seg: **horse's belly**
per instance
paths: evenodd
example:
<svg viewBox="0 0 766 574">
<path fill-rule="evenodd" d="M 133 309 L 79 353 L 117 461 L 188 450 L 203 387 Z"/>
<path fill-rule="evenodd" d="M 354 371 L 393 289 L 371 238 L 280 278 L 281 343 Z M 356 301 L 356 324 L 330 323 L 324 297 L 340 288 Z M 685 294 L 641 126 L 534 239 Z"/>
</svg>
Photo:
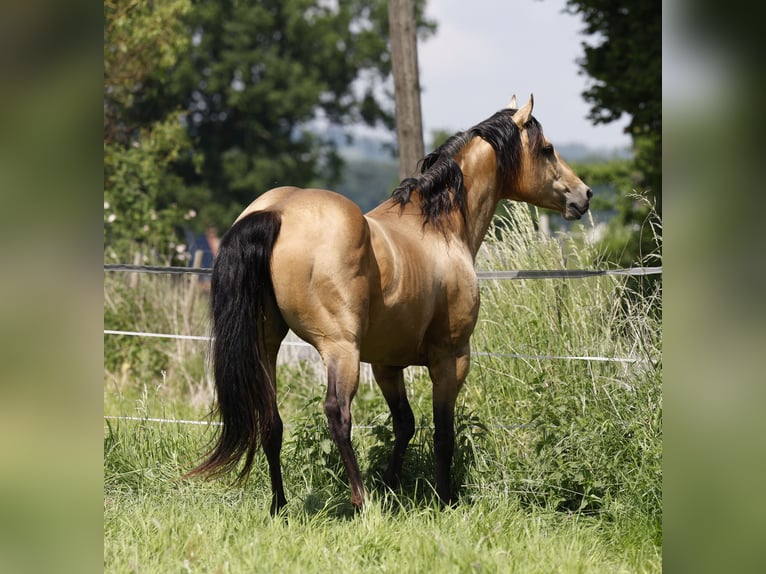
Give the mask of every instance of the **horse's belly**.
<svg viewBox="0 0 766 574">
<path fill-rule="evenodd" d="M 364 362 L 394 366 L 425 365 L 428 361 L 427 353 L 422 349 L 421 338 L 415 334 L 403 332 L 401 326 L 390 322 L 379 328 L 373 327 L 362 340 L 360 346 L 360 359 Z"/>
<path fill-rule="evenodd" d="M 448 306 L 445 297 L 438 296 L 430 299 L 414 300 L 395 308 L 389 308 L 378 314 L 372 313 L 368 322 L 368 329 L 360 341 L 361 361 L 396 366 L 421 365 L 429 365 L 434 358 L 464 352 L 468 344 L 478 316 L 478 295 L 474 297 L 472 293 L 466 292 L 459 302 L 452 301 Z"/>
</svg>

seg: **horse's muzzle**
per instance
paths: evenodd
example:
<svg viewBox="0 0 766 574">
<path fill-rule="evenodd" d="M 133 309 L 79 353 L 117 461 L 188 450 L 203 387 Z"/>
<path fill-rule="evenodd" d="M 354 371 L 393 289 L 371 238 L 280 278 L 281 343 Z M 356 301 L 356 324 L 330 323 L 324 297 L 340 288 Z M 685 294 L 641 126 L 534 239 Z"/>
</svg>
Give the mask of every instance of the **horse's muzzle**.
<svg viewBox="0 0 766 574">
<path fill-rule="evenodd" d="M 563 215 L 566 220 L 578 220 L 589 210 L 589 201 L 593 194 L 591 188 L 586 188 L 581 199 L 579 200 L 572 200 L 568 201 Z"/>
<path fill-rule="evenodd" d="M 565 211 L 563 215 L 565 219 L 570 221 L 574 220 L 578 220 L 588 211 L 589 207 L 589 202 L 586 201 L 582 206 L 578 206 L 575 202 L 568 203 Z"/>
</svg>

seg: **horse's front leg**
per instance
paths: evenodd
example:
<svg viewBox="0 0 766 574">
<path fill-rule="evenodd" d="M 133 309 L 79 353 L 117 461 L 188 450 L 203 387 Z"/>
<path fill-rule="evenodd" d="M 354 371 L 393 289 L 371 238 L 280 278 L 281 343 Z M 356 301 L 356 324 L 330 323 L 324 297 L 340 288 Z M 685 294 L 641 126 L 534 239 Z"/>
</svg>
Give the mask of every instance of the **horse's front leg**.
<svg viewBox="0 0 766 574">
<path fill-rule="evenodd" d="M 350 406 L 358 388 L 359 374 L 359 353 L 357 349 L 349 349 L 345 352 L 338 349 L 332 355 L 324 356 L 328 374 L 328 382 L 327 393 L 324 407 L 332 437 L 339 451 L 345 467 L 351 490 L 351 503 L 357 509 L 361 508 L 364 502 L 365 494 L 358 463 L 351 442 L 351 430 L 352 424 Z"/>
<path fill-rule="evenodd" d="M 457 356 L 446 357 L 433 363 L 429 367 L 429 371 L 433 384 L 433 413 L 435 430 L 434 436 L 436 491 L 443 503 L 450 504 L 453 500 L 450 475 L 455 442 L 454 425 L 454 411 L 457 397 L 467 375 L 470 362 L 469 352 L 467 348 Z"/>
<path fill-rule="evenodd" d="M 385 483 L 388 487 L 393 488 L 399 484 L 401 471 L 407 446 L 414 435 L 415 429 L 415 420 L 407 397 L 402 367 L 392 367 L 374 364 L 372 366 L 375 378 L 386 400 L 391 412 L 395 439 L 393 450 L 383 478 Z"/>
</svg>

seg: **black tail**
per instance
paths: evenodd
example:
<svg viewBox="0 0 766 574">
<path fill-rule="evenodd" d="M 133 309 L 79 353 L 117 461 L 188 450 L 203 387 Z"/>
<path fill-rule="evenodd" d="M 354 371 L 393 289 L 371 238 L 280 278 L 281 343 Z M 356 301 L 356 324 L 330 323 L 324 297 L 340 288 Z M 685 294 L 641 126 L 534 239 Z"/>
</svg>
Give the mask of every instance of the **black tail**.
<svg viewBox="0 0 766 574">
<path fill-rule="evenodd" d="M 215 445 L 203 463 L 191 471 L 186 476 L 220 474 L 233 470 L 244 456 L 244 465 L 238 476 L 240 481 L 246 479 L 250 471 L 255 453 L 263 437 L 267 436 L 275 417 L 275 383 L 269 379 L 263 363 L 262 333 L 267 305 L 272 303 L 274 296 L 271 275 L 271 259 L 273 247 L 281 227 L 280 213 L 264 211 L 253 213 L 236 222 L 222 238 L 212 274 L 211 289 L 211 305 L 213 320 L 212 358 L 218 405 L 217 409 L 223 424 Z"/>
</svg>

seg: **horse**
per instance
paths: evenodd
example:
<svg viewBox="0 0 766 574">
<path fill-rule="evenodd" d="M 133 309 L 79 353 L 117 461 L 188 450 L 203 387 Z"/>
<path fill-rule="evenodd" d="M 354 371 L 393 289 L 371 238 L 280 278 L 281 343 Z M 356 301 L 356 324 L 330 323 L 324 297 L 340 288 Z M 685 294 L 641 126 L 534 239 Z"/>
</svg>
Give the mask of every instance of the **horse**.
<svg viewBox="0 0 766 574">
<path fill-rule="evenodd" d="M 266 191 L 245 208 L 221 240 L 211 279 L 212 359 L 219 416 L 223 423 L 213 446 L 202 463 L 187 474 L 208 476 L 231 472 L 243 461 L 237 477 L 242 482 L 250 473 L 257 448 L 263 447 L 271 478 L 271 515 L 277 515 L 286 504 L 280 460 L 284 426 L 277 405 L 276 357 L 282 341 L 289 329 L 317 349 L 328 374 L 324 409 L 330 432 L 344 464 L 354 509 L 362 508 L 366 494 L 351 440 L 351 405 L 359 384 L 360 360 L 369 364 L 391 412 L 395 442 L 382 480 L 393 489 L 399 482 L 406 448 L 415 431 L 415 422 L 405 389 L 403 369 L 414 364 L 427 367 L 433 386 L 435 489 L 442 504 L 454 503 L 450 476 L 454 447 L 454 408 L 471 363 L 469 342 L 479 314 L 479 284 L 473 263 L 500 199 L 509 199 L 555 210 L 568 220 L 579 219 L 588 209 L 592 193 L 555 150 L 532 113 L 533 95 L 523 107 L 516 109 L 515 95 L 507 107 L 466 131 L 457 133 L 421 161 L 419 175 L 402 180 L 389 199 L 365 214 L 350 200 L 329 190 L 282 186 Z"/>
</svg>

